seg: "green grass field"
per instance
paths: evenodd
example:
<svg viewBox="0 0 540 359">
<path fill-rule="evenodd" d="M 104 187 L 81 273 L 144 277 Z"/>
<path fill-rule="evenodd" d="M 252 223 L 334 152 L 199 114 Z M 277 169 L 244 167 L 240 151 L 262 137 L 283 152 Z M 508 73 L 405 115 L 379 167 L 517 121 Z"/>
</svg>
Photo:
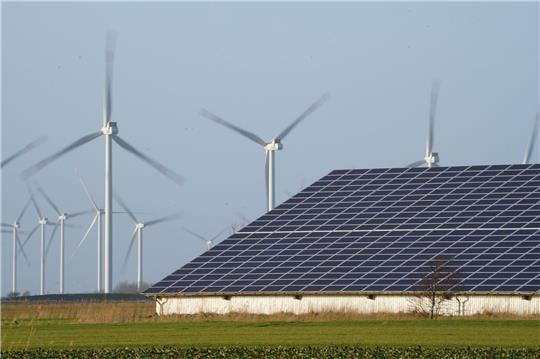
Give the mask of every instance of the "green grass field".
<svg viewBox="0 0 540 359">
<path fill-rule="evenodd" d="M 415 320 L 306 321 L 226 321 L 222 320 L 194 321 L 185 320 L 161 322 L 157 321 L 126 323 L 77 323 L 70 320 L 33 320 L 14 323 L 2 323 L 2 350 L 27 349 L 38 347 L 56 348 L 81 347 L 158 346 L 164 345 L 185 346 L 323 345 L 408 346 L 480 346 L 503 347 L 540 347 L 540 322 L 535 320 L 470 320 L 443 319 L 435 321 Z"/>
<path fill-rule="evenodd" d="M 484 315 L 476 317 L 424 319 L 412 314 L 406 314 L 312 313 L 298 316 L 284 313 L 269 316 L 234 313 L 224 316 L 215 315 L 171 316 L 158 317 L 154 315 L 155 305 L 152 301 L 84 301 L 80 302 L 31 302 L 1 303 L 1 356 L 8 358 L 26 358 L 167 357 L 246 357 L 284 358 L 289 357 L 351 357 L 380 358 L 377 347 L 383 348 L 395 358 L 431 358 L 512 357 L 519 358 L 540 357 L 540 321 L 538 316 L 522 317 L 511 315 Z M 478 348 L 472 353 L 466 347 Z"/>
</svg>

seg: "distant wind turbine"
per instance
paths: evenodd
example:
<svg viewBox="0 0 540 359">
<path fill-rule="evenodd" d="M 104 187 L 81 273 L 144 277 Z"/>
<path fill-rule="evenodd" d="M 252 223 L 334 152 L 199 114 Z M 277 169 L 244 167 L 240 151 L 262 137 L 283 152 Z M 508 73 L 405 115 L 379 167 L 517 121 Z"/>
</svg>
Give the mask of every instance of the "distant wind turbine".
<svg viewBox="0 0 540 359">
<path fill-rule="evenodd" d="M 53 231 L 51 233 L 46 249 L 45 254 L 45 258 L 49 251 L 52 242 L 59 226 L 60 228 L 60 239 L 59 246 L 60 250 L 59 257 L 59 273 L 60 277 L 59 282 L 59 293 L 62 294 L 64 293 L 64 285 L 65 253 L 65 227 L 69 227 L 69 225 L 65 223 L 68 218 L 73 218 L 78 217 L 82 215 L 92 212 L 88 210 L 68 214 L 68 213 L 60 211 L 59 209 L 52 200 L 47 194 L 41 185 L 37 185 L 37 189 L 58 216 L 57 220 L 54 225 Z"/>
<path fill-rule="evenodd" d="M 23 155 L 33 149 L 37 147 L 47 141 L 47 137 L 45 136 L 41 136 L 41 137 L 31 142 L 13 154 L 7 157 L 6 159 L 2 160 L 0 167 L 2 168 L 17 158 Z"/>
<path fill-rule="evenodd" d="M 77 175 L 85 193 L 95 211 L 95 215 L 92 221 L 85 234 L 82 238 L 75 250 L 74 254 L 81 246 L 85 240 L 96 223 L 97 223 L 97 252 L 96 256 L 97 266 L 97 292 L 100 293 L 102 292 L 102 251 L 101 247 L 102 241 L 102 220 L 103 210 L 99 208 L 85 183 L 82 178 L 77 171 Z"/>
<path fill-rule="evenodd" d="M 185 227 L 183 229 L 195 237 L 201 240 L 206 243 L 207 249 L 208 250 L 209 250 L 215 245 L 214 242 L 217 238 L 223 234 L 228 228 L 226 228 L 222 230 L 214 236 L 212 238 L 208 239 L 201 235 Z"/>
<path fill-rule="evenodd" d="M 271 211 L 274 207 L 275 203 L 275 179 L 274 152 L 283 149 L 282 140 L 303 120 L 329 99 L 329 95 L 325 94 L 316 101 L 310 106 L 294 121 L 280 133 L 269 142 L 264 141 L 262 138 L 251 132 L 243 129 L 232 124 L 212 113 L 204 109 L 201 111 L 201 115 L 240 134 L 241 135 L 262 146 L 265 150 L 266 155 L 265 166 L 266 189 L 267 205 L 267 211 Z"/>
<path fill-rule="evenodd" d="M 433 152 L 434 136 L 434 125 L 436 114 L 436 108 L 438 99 L 438 95 L 440 87 L 440 83 L 438 80 L 434 80 L 432 86 L 430 101 L 429 124 L 427 139 L 426 150 L 425 156 L 422 160 L 414 162 L 407 167 L 418 167 L 425 164 L 430 168 L 433 167 L 438 167 L 439 157 L 438 152 Z"/>
<path fill-rule="evenodd" d="M 125 267 L 136 238 L 137 240 L 137 290 L 140 291 L 143 279 L 143 229 L 164 222 L 171 221 L 180 217 L 180 214 L 174 214 L 144 222 L 139 221 L 121 198 L 115 192 L 115 199 L 128 214 L 134 223 L 134 228 L 127 253 L 126 254 L 123 265 Z"/>
<path fill-rule="evenodd" d="M 23 248 L 39 227 L 40 229 L 40 295 L 45 295 L 45 226 L 53 224 L 49 223 L 47 217 L 43 216 L 35 200 L 35 196 L 33 192 L 29 188 L 31 201 L 34 207 L 35 211 L 37 215 L 38 222 L 35 227 L 31 230 L 21 247 Z"/>
<path fill-rule="evenodd" d="M 112 205 L 112 140 L 125 150 L 131 153 L 151 166 L 176 183 L 179 184 L 183 183 L 183 177 L 156 161 L 141 152 L 118 136 L 118 130 L 116 122 L 111 122 L 112 106 L 112 99 L 111 95 L 112 85 L 112 73 L 114 56 L 115 36 L 113 33 L 108 33 L 105 59 L 106 69 L 106 74 L 103 117 L 103 126 L 99 131 L 86 135 L 64 148 L 40 161 L 36 164 L 23 172 L 22 176 L 26 179 L 39 171 L 62 156 L 83 145 L 103 135 L 105 142 L 105 183 L 104 190 L 105 204 L 104 208 L 105 226 L 104 261 L 105 259 L 104 274 L 104 293 L 110 293 L 112 289 L 113 260 L 112 217 L 113 210 Z"/>
<path fill-rule="evenodd" d="M 523 164 L 529 164 L 535 145 L 536 140 L 538 136 L 539 127 L 540 121 L 540 112 L 538 112 L 533 126 L 533 129 L 530 140 L 528 144 L 526 152 L 523 160 Z"/>
<path fill-rule="evenodd" d="M 19 250 L 23 255 L 28 266 L 30 263 L 24 249 L 19 237 L 20 229 L 20 222 L 24 214 L 31 203 L 31 200 L 29 199 L 24 206 L 20 213 L 16 219 L 13 224 L 2 223 L 1 226 L 6 228 L 10 228 L 10 231 L 2 229 L 3 233 L 12 233 L 12 287 L 11 292 L 16 294 L 17 290 L 17 254 Z"/>
</svg>

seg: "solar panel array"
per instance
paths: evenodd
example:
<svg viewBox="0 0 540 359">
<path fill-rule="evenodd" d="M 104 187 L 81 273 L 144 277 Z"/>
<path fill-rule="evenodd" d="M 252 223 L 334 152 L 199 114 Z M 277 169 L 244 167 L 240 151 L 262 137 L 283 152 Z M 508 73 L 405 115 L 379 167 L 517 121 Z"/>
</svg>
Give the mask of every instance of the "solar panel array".
<svg viewBox="0 0 540 359">
<path fill-rule="evenodd" d="M 146 293 L 176 293 L 193 294 L 197 293 L 336 292 L 396 292 L 421 290 L 419 282 L 429 273 L 433 262 L 441 258 L 449 261 L 449 266 L 459 274 L 460 290 L 480 292 L 540 292 L 540 164 L 454 167 L 339 170 L 332 172 L 249 225 L 154 285 Z"/>
</svg>

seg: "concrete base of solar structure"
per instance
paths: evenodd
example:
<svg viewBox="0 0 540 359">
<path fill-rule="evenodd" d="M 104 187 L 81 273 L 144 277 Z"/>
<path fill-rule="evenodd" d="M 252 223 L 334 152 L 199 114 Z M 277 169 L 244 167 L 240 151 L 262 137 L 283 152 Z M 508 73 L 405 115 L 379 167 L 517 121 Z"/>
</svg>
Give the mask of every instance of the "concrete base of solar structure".
<svg viewBox="0 0 540 359">
<path fill-rule="evenodd" d="M 225 314 L 235 313 L 256 314 L 265 315 L 283 313 L 303 314 L 333 312 L 368 314 L 383 313 L 414 313 L 418 297 L 404 294 L 388 294 L 349 295 L 327 295 L 307 294 L 285 295 L 226 295 L 166 297 L 156 297 L 156 314 L 161 315 Z M 491 313 L 501 313 L 527 316 L 540 314 L 540 296 L 536 295 L 480 294 L 456 295 L 444 301 L 439 312 L 440 315 L 453 316 L 473 315 Z"/>
</svg>

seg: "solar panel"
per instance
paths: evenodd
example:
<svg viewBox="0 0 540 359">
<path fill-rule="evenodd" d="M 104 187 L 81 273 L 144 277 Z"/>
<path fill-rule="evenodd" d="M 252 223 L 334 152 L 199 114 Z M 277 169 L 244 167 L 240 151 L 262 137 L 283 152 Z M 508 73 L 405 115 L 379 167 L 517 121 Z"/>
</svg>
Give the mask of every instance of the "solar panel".
<svg viewBox="0 0 540 359">
<path fill-rule="evenodd" d="M 186 293 L 341 292 L 398 292 L 419 290 L 419 282 L 429 271 L 429 264 L 440 258 L 447 258 L 459 274 L 461 283 L 460 290 L 480 292 L 540 292 L 540 164 L 455 167 L 375 169 L 333 171 L 285 202 L 148 289 L 145 293 Z"/>
</svg>

